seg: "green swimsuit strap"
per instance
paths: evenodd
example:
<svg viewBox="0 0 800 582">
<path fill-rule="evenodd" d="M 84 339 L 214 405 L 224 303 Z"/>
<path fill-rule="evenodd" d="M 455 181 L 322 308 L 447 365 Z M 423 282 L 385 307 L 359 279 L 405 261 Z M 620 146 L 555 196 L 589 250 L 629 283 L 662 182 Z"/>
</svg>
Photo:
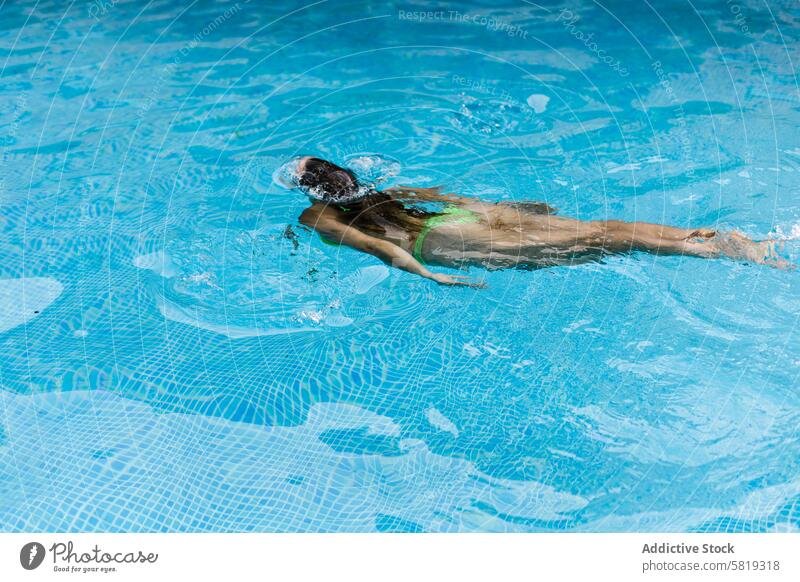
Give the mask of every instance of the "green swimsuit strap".
<svg viewBox="0 0 800 582">
<path fill-rule="evenodd" d="M 462 224 L 480 222 L 480 216 L 473 211 L 452 205 L 445 208 L 441 213 L 431 217 L 425 223 L 422 229 L 416 238 L 413 251 L 413 256 L 421 263 L 425 264 L 422 254 L 424 241 L 426 237 L 433 229 L 446 224 Z"/>
</svg>

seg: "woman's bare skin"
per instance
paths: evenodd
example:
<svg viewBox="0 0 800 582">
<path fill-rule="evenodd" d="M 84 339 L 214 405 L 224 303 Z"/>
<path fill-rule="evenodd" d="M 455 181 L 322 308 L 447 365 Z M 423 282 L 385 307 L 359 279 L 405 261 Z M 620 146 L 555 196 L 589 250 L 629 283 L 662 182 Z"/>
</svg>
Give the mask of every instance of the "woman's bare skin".
<svg viewBox="0 0 800 582">
<path fill-rule="evenodd" d="M 785 268 L 790 265 L 775 253 L 775 241 L 755 242 L 738 233 L 721 234 L 711 229 L 685 229 L 650 223 L 611 220 L 585 221 L 554 215 L 555 210 L 542 203 L 490 203 L 471 198 L 441 193 L 438 188 L 400 187 L 386 190 L 381 194 L 397 200 L 453 206 L 474 213 L 474 219 L 465 223 L 455 222 L 441 224 L 429 230 L 417 251 L 425 265 L 413 255 L 418 231 L 385 221 L 378 229 L 367 223 L 370 232 L 365 232 L 366 214 L 334 203 L 316 200 L 300 215 L 300 222 L 332 241 L 370 254 L 395 267 L 445 285 L 483 286 L 464 277 L 431 272 L 426 265 L 463 269 L 472 266 L 494 269 L 522 268 L 531 269 L 593 261 L 607 255 L 639 251 L 662 255 L 684 255 L 706 258 L 725 257 Z M 302 158 L 297 171 L 304 172 L 306 160 L 315 158 Z"/>
</svg>

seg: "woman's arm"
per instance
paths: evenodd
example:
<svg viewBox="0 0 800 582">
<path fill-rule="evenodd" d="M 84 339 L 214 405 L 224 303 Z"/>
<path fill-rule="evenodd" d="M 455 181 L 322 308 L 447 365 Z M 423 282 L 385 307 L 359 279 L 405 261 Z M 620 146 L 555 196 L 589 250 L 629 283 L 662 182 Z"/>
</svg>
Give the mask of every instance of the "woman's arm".
<svg viewBox="0 0 800 582">
<path fill-rule="evenodd" d="M 328 215 L 325 211 L 318 211 L 312 207 L 304 210 L 299 221 L 332 241 L 340 243 L 374 256 L 392 266 L 413 274 L 418 275 L 444 285 L 455 285 L 475 287 L 482 287 L 482 284 L 468 281 L 466 277 L 431 272 L 408 252 L 394 244 L 368 235 L 351 226 L 342 223 L 333 216 Z"/>
</svg>

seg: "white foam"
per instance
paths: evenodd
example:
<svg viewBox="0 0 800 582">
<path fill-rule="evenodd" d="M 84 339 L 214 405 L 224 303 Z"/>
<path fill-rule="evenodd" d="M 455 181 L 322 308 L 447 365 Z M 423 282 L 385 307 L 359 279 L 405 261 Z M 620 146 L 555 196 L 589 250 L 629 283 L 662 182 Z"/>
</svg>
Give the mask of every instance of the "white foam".
<svg viewBox="0 0 800 582">
<path fill-rule="evenodd" d="M 63 289 L 62 284 L 55 279 L 42 277 L 38 278 L 4 279 L 0 280 L 0 333 L 10 330 L 35 318 L 59 297 Z"/>
<path fill-rule="evenodd" d="M 167 254 L 162 251 L 155 252 L 138 256 L 133 259 L 133 265 L 138 268 L 152 271 L 154 273 L 165 278 L 170 278 L 178 274 L 178 271 L 171 259 Z"/>
<path fill-rule="evenodd" d="M 354 285 L 354 293 L 360 295 L 366 294 L 373 288 L 389 277 L 390 273 L 388 268 L 383 265 L 376 265 L 359 269 L 352 277 Z"/>
<path fill-rule="evenodd" d="M 352 318 L 339 314 L 332 314 L 325 318 L 324 321 L 325 324 L 332 327 L 345 327 L 353 324 L 354 320 Z"/>
<path fill-rule="evenodd" d="M 273 329 L 254 328 L 210 322 L 202 319 L 197 311 L 193 312 L 167 300 L 160 298 L 157 302 L 158 308 L 165 318 L 175 322 L 189 325 L 224 335 L 232 339 L 285 334 L 308 331 L 317 331 L 317 329 L 308 327 Z"/>
<path fill-rule="evenodd" d="M 770 233 L 769 237 L 781 240 L 792 241 L 800 239 L 800 223 L 794 223 L 788 227 L 788 233 L 784 228 L 779 225 L 776 226 L 774 232 Z"/>
<path fill-rule="evenodd" d="M 640 163 L 629 163 L 627 164 L 619 165 L 611 164 L 609 169 L 606 170 L 609 175 L 624 171 L 632 171 L 641 169 Z"/>
<path fill-rule="evenodd" d="M 455 424 L 449 419 L 441 413 L 438 409 L 432 407 L 426 410 L 426 416 L 431 425 L 445 432 L 450 432 L 456 439 L 459 435 L 459 432 Z"/>
<path fill-rule="evenodd" d="M 540 94 L 531 94 L 527 99 L 527 104 L 532 107 L 535 113 L 542 113 L 545 111 L 548 104 L 550 100 L 550 97 Z"/>
</svg>

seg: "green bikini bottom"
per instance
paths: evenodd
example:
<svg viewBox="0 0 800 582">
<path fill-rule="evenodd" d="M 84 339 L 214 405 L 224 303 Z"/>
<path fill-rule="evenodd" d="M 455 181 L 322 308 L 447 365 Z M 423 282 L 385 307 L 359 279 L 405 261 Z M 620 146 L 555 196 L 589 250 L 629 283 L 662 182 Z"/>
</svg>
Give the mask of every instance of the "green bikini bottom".
<svg viewBox="0 0 800 582">
<path fill-rule="evenodd" d="M 428 218 L 422 229 L 416 238 L 413 251 L 413 256 L 421 263 L 425 264 L 422 254 L 424 242 L 427 235 L 435 228 L 445 225 L 475 223 L 480 221 L 480 217 L 476 212 L 453 205 L 445 207 L 441 213 Z"/>
<path fill-rule="evenodd" d="M 442 212 L 427 219 L 416 239 L 413 250 L 413 256 L 421 263 L 425 264 L 422 254 L 424 242 L 427 235 L 434 229 L 444 225 L 475 223 L 479 222 L 481 218 L 476 212 L 453 205 L 444 208 Z M 321 240 L 326 244 L 337 246 L 340 244 L 320 236 Z"/>
</svg>

